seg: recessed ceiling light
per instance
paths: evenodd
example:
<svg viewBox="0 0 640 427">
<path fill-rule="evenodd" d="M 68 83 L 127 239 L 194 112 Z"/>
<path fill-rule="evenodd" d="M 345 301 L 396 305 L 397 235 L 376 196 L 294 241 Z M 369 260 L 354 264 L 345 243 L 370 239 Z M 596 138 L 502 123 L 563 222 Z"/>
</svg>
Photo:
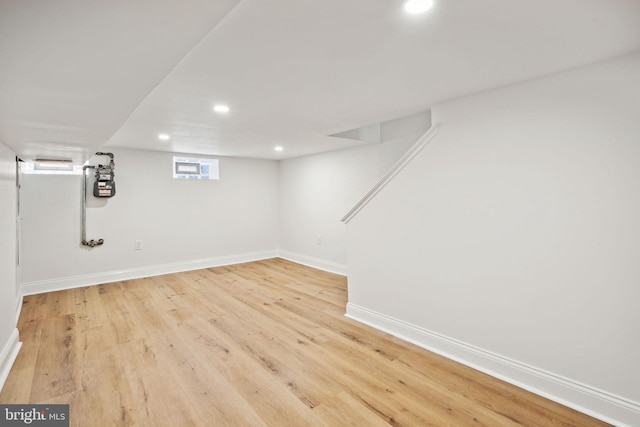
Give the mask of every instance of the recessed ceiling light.
<svg viewBox="0 0 640 427">
<path fill-rule="evenodd" d="M 417 14 L 425 12 L 431 8 L 434 4 L 434 0 L 407 0 L 404 4 L 405 11 L 411 14 Z"/>
<path fill-rule="evenodd" d="M 170 139 L 170 135 L 163 133 L 162 133 L 158 135 L 158 139 L 165 141 L 166 141 Z"/>
<path fill-rule="evenodd" d="M 228 106 L 221 104 L 219 104 L 214 106 L 214 111 L 221 114 L 228 113 L 230 110 Z"/>
<path fill-rule="evenodd" d="M 282 152 L 283 151 L 283 147 L 281 146 L 276 146 L 275 145 L 274 150 L 278 152 Z"/>
</svg>

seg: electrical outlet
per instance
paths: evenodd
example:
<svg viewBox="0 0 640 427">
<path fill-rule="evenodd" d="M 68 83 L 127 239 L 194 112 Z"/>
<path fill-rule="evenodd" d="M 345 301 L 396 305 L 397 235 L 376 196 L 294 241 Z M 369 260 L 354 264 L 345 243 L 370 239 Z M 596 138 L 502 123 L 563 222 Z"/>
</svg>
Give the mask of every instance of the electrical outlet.
<svg viewBox="0 0 640 427">
<path fill-rule="evenodd" d="M 134 243 L 134 249 L 137 250 L 142 250 L 142 241 L 140 240 L 136 240 Z"/>
</svg>

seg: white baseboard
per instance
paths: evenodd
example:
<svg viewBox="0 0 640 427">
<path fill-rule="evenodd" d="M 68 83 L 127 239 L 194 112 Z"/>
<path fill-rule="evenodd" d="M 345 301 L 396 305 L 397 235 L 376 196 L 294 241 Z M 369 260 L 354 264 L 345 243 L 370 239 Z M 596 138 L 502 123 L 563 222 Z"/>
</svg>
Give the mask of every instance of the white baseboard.
<svg viewBox="0 0 640 427">
<path fill-rule="evenodd" d="M 288 251 L 280 251 L 279 253 L 279 257 L 296 263 L 304 265 L 321 270 L 340 275 L 345 276 L 347 275 L 347 266 L 333 262 Z"/>
<path fill-rule="evenodd" d="M 9 375 L 11 369 L 16 359 L 22 344 L 19 340 L 19 332 L 17 328 L 15 328 L 8 340 L 5 344 L 0 353 L 0 391 L 1 391 Z"/>
<path fill-rule="evenodd" d="M 485 350 L 385 315 L 348 302 L 346 316 L 360 322 L 480 371 L 606 422 L 621 427 L 640 426 L 640 403 L 607 392 L 497 354 Z"/>
<path fill-rule="evenodd" d="M 30 295 L 88 286 L 106 283 L 174 273 L 193 270 L 216 267 L 273 258 L 278 256 L 278 251 L 264 251 L 203 259 L 134 268 L 122 270 L 103 272 L 92 274 L 67 277 L 31 282 L 21 284 L 21 295 Z"/>
</svg>

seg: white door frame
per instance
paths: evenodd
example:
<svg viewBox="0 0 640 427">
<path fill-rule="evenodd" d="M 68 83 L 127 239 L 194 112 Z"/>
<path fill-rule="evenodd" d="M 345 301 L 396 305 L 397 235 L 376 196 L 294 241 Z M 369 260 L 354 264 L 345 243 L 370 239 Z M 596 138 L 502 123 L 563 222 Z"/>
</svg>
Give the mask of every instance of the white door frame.
<svg viewBox="0 0 640 427">
<path fill-rule="evenodd" d="M 21 235 L 22 237 L 21 228 L 22 224 L 21 207 L 21 196 L 22 174 L 21 164 L 24 162 L 16 156 L 16 290 L 15 288 L 17 305 L 16 310 L 16 321 L 18 320 L 22 306 L 23 300 L 21 285 L 22 279 L 22 252 Z"/>
</svg>

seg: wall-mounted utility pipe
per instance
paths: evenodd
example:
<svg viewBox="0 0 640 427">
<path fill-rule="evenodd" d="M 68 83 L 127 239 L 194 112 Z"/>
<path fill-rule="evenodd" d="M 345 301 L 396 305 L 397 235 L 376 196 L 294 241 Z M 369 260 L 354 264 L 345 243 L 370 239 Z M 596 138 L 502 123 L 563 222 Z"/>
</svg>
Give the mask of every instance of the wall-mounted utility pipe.
<svg viewBox="0 0 640 427">
<path fill-rule="evenodd" d="M 86 169 L 96 169 L 103 173 L 108 173 L 110 176 L 110 180 L 113 178 L 114 160 L 114 155 L 111 153 L 99 152 L 95 155 L 104 156 L 110 156 L 110 162 L 108 166 L 102 165 L 92 166 L 94 165 L 86 165 L 82 167 L 83 173 L 82 200 L 82 245 L 92 247 L 99 246 L 104 243 L 104 239 L 100 239 L 96 240 L 92 239 L 87 242 L 86 233 L 86 203 L 87 181 L 87 176 Z M 113 190 L 110 191 L 110 195 L 99 197 L 111 197 L 115 192 L 115 184 L 109 180 L 110 185 L 109 188 L 113 185 Z M 102 194 L 99 190 L 97 194 Z"/>
<path fill-rule="evenodd" d="M 93 240 L 87 241 L 86 238 L 86 184 L 87 180 L 86 169 L 94 169 L 97 167 L 95 166 L 84 165 L 83 168 L 83 175 L 82 198 L 82 239 L 81 243 L 86 246 L 93 247 L 104 244 L 104 239 Z"/>
</svg>

